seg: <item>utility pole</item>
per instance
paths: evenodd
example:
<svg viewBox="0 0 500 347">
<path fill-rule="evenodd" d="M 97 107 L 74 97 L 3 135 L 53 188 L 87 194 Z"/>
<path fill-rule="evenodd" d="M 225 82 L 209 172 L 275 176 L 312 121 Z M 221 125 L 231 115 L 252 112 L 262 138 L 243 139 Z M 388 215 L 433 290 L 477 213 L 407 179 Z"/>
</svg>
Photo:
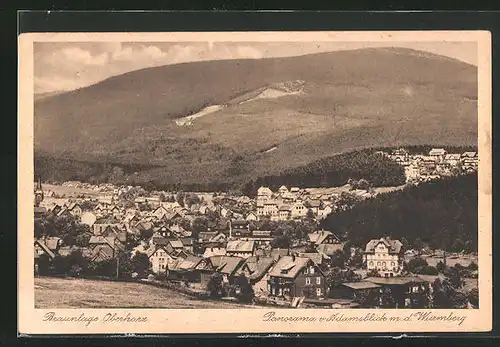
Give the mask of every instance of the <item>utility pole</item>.
<svg viewBox="0 0 500 347">
<path fill-rule="evenodd" d="M 119 277 L 119 253 L 116 258 L 116 279 L 120 278 Z"/>
</svg>

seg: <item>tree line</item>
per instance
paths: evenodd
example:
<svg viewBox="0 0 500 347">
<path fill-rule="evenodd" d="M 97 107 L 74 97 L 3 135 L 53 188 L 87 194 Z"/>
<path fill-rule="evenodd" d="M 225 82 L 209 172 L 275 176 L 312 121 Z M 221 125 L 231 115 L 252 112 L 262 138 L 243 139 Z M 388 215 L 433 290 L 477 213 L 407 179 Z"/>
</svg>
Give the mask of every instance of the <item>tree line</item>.
<svg viewBox="0 0 500 347">
<path fill-rule="evenodd" d="M 423 145 L 415 145 L 384 147 L 373 148 L 376 151 L 382 151 L 390 154 L 393 150 L 402 148 L 406 149 L 410 155 L 423 154 L 425 155 L 429 153 L 431 149 L 436 148 L 440 148 L 444 149 L 448 153 L 454 153 L 461 154 L 468 151 L 477 152 L 477 146 L 472 145 L 466 146 L 436 145 L 425 144 Z"/>
<path fill-rule="evenodd" d="M 306 165 L 286 170 L 276 175 L 269 175 L 250 180 L 244 184 L 242 190 L 245 195 L 254 196 L 257 190 L 260 186 L 267 186 L 274 190 L 278 189 L 281 185 L 298 187 L 302 188 L 309 187 L 325 187 L 340 186 L 346 184 L 350 180 L 366 180 L 373 186 L 381 187 L 386 186 L 397 186 L 405 183 L 405 176 L 403 167 L 394 161 L 372 149 L 365 149 L 323 158 Z"/>
<path fill-rule="evenodd" d="M 405 177 L 403 168 L 392 160 L 376 152 L 379 151 L 390 152 L 398 147 L 380 147 L 347 152 L 323 158 L 301 166 L 288 169 L 277 174 L 251 178 L 245 181 L 249 177 L 243 174 L 244 168 L 252 164 L 247 158 L 241 155 L 235 155 L 229 160 L 231 164 L 221 179 L 217 181 L 201 182 L 188 182 L 184 181 L 170 182 L 168 177 L 163 178 L 156 173 L 163 166 L 140 163 L 130 164 L 77 160 L 70 158 L 56 158 L 44 153 L 35 152 L 35 176 L 41 176 L 44 181 L 56 183 L 75 180 L 92 184 L 105 183 L 112 183 L 118 185 L 142 185 L 146 190 L 186 191 L 227 192 L 231 191 L 251 196 L 255 195 L 257 189 L 261 186 L 268 186 L 276 190 L 280 185 L 303 187 L 319 187 L 344 185 L 349 179 L 359 180 L 363 179 L 367 181 L 373 186 L 397 186 L 405 183 Z M 412 154 L 426 154 L 433 148 L 443 148 L 450 153 L 462 153 L 466 151 L 477 151 L 477 146 L 409 145 L 404 147 Z"/>
</svg>

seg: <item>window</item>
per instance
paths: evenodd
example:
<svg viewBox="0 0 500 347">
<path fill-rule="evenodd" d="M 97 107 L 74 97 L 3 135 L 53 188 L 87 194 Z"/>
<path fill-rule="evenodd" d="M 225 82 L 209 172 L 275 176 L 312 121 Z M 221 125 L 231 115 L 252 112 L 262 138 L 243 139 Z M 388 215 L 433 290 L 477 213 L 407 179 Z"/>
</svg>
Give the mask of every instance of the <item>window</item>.
<svg viewBox="0 0 500 347">
<path fill-rule="evenodd" d="M 393 266 L 394 268 L 395 264 L 394 262 L 393 262 L 391 262 L 391 266 Z"/>
<path fill-rule="evenodd" d="M 373 261 L 370 261 L 369 264 L 370 267 L 373 266 L 374 262 L 373 264 Z"/>
<path fill-rule="evenodd" d="M 304 270 L 304 274 L 308 274 L 309 273 L 309 269 L 307 266 Z"/>
<path fill-rule="evenodd" d="M 310 285 L 311 283 L 310 284 L 310 279 L 308 276 L 306 279 L 306 285 Z"/>
<path fill-rule="evenodd" d="M 310 269 L 310 273 L 313 274 L 314 274 L 314 267 L 311 267 Z"/>
<path fill-rule="evenodd" d="M 316 277 L 316 284 L 319 285 L 321 284 L 321 277 Z"/>
<path fill-rule="evenodd" d="M 381 262 L 377 262 L 377 266 L 381 266 Z"/>
<path fill-rule="evenodd" d="M 317 288 L 316 290 L 316 294 L 318 297 L 322 295 L 322 291 L 321 288 Z"/>
</svg>

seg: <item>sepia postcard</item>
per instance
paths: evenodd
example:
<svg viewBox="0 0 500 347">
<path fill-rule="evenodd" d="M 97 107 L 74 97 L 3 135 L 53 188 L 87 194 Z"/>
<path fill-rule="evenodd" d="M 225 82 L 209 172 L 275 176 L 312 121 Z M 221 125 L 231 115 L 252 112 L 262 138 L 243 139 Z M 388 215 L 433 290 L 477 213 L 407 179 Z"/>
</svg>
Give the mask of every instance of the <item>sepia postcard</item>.
<svg viewBox="0 0 500 347">
<path fill-rule="evenodd" d="M 242 334 L 364 332 L 484 332 L 492 329 L 491 35 L 486 31 L 327 31 L 321 32 L 30 33 L 19 35 L 18 334 L 161 334 L 230 333 Z"/>
</svg>

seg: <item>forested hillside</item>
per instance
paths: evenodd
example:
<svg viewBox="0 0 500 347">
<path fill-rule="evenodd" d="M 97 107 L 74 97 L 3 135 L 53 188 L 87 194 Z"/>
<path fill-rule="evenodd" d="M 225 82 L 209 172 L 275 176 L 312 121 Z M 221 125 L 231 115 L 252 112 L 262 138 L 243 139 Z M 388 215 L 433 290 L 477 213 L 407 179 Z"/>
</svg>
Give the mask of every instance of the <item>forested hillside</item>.
<svg viewBox="0 0 500 347">
<path fill-rule="evenodd" d="M 459 252 L 463 250 L 467 252 L 477 252 L 478 222 L 478 190 L 477 173 L 454 177 L 407 187 L 403 190 L 379 195 L 377 197 L 365 200 L 349 210 L 330 215 L 321 225 L 326 229 L 331 230 L 348 239 L 355 245 L 364 247 L 369 239 L 385 236 L 400 239 L 405 238 L 410 245 L 425 244 L 434 249 L 442 249 Z"/>
<path fill-rule="evenodd" d="M 253 197 L 260 186 L 266 186 L 274 190 L 282 185 L 299 187 L 303 188 L 310 187 L 327 187 L 340 186 L 346 184 L 349 179 L 365 179 L 373 186 L 379 187 L 390 186 L 397 186 L 405 183 L 405 177 L 403 167 L 385 156 L 375 153 L 373 149 L 367 149 L 359 151 L 355 151 L 324 158 L 313 162 L 307 165 L 301 166 L 287 170 L 277 175 L 264 176 L 248 182 L 243 186 L 243 193 Z"/>
</svg>

